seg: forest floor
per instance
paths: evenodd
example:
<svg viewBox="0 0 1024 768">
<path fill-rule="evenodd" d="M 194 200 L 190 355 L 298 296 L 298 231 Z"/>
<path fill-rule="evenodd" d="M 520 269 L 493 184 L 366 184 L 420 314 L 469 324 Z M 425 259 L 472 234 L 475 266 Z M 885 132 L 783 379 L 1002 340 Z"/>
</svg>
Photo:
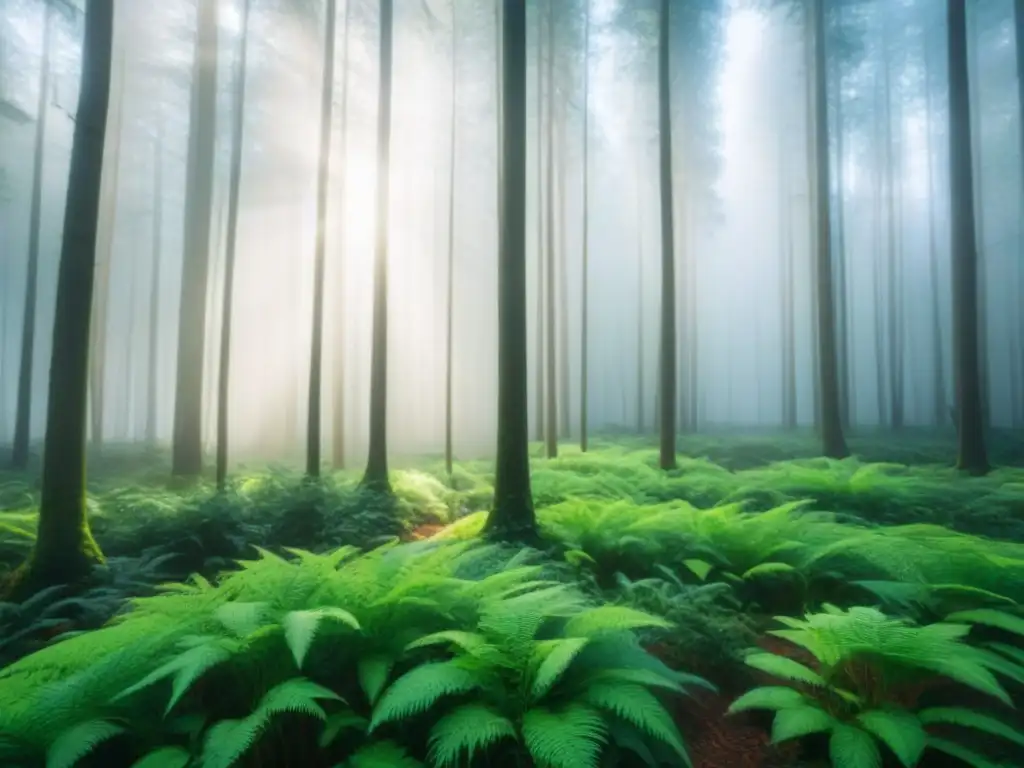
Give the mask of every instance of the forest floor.
<svg viewBox="0 0 1024 768">
<path fill-rule="evenodd" d="M 660 472 L 654 446 L 630 436 L 606 436 L 585 454 L 565 443 L 556 459 L 543 459 L 536 445 L 531 481 L 542 534 L 552 547 L 536 557 L 549 578 L 574 585 L 597 601 L 645 611 L 670 623 L 672 629 L 638 629 L 645 648 L 672 668 L 702 677 L 715 686 L 669 704 L 697 768 L 787 768 L 829 764 L 827 749 L 813 739 L 772 744 L 771 713 L 726 711 L 751 686 L 779 681 L 778 666 L 752 668 L 743 660 L 751 647 L 822 670 L 823 662 L 770 634 L 781 626 L 772 616 L 798 617 L 858 606 L 878 606 L 889 616 L 925 624 L 967 609 L 981 628 L 971 632 L 1024 664 L 1024 621 L 1015 604 L 1024 600 L 1024 434 L 993 434 L 990 453 L 998 468 L 985 478 L 964 477 L 949 467 L 956 450 L 952 436 L 909 432 L 895 439 L 890 435 L 850 439 L 855 458 L 837 462 L 816 457 L 813 435 L 744 434 L 681 437 L 679 468 Z M 89 521 L 108 562 L 87 591 L 72 596 L 58 587 L 22 605 L 0 604 L 0 763 L 4 764 L 3 735 L 34 712 L 13 680 L 75 632 L 80 643 L 115 616 L 131 612 L 131 599 L 156 595 L 163 583 L 184 581 L 194 574 L 213 581 L 240 560 L 259 558 L 258 550 L 327 552 L 348 544 L 366 551 L 393 539 L 443 548 L 478 536 L 491 500 L 493 469 L 489 462 L 459 462 L 451 479 L 437 460 L 393 471 L 393 499 L 371 496 L 357 487 L 358 473 L 334 472 L 313 485 L 291 470 L 238 471 L 224 495 L 205 481 L 188 488 L 169 487 L 166 456 L 113 446 L 90 462 Z M 0 577 L 23 560 L 34 539 L 38 476 L 0 472 Z M 874 731 L 887 767 L 896 754 L 905 766 L 1024 765 L 1021 753 L 991 751 L 991 738 L 964 737 L 957 743 L 988 753 L 989 763 L 948 759 L 937 741 L 920 763 L 910 762 L 882 728 Z M 1024 669 L 1006 663 L 995 698 L 1017 699 Z M 253 749 L 240 765 L 273 766 L 275 758 Z M 5 719 L 4 704 L 17 694 L 23 718 Z M 943 694 L 914 697 L 914 708 L 944 704 Z M 1021 728 L 1021 721 L 993 699 L 1000 721 Z M 94 764 L 117 768 L 119 759 L 97 753 Z M 50 737 L 59 724 L 51 724 L 48 737 L 17 735 L 21 743 Z M 942 679 L 957 678 L 954 671 L 930 669 Z M 306 755 L 301 764 L 314 768 L 322 763 Z M 46 672 L 57 681 L 70 672 Z"/>
</svg>

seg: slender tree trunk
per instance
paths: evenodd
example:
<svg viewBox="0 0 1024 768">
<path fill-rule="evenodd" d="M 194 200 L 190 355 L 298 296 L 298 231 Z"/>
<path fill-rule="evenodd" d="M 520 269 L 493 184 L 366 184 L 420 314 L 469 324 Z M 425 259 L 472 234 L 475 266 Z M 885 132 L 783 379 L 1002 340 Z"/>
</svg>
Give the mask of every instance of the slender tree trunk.
<svg viewBox="0 0 1024 768">
<path fill-rule="evenodd" d="M 662 268 L 661 281 L 660 356 L 659 377 L 660 466 L 664 471 L 677 467 L 676 457 L 676 314 L 674 224 L 673 220 L 674 208 L 672 168 L 671 72 L 670 61 L 670 0 L 660 0 L 658 58 L 660 182 L 661 264 Z"/>
<path fill-rule="evenodd" d="M 840 385 L 840 401 L 841 419 L 845 430 L 851 425 L 851 415 L 852 362 L 849 353 L 849 297 L 847 287 L 846 221 L 845 208 L 846 175 L 845 170 L 845 116 L 843 92 L 843 72 L 840 56 L 832 56 L 836 92 L 835 98 L 836 164 L 836 249 L 835 258 L 836 280 L 837 342 L 838 365 Z M 844 4 L 840 3 L 837 8 L 840 31 L 842 35 Z"/>
<path fill-rule="evenodd" d="M 313 307 L 307 430 L 306 473 L 309 478 L 320 477 L 322 431 L 322 405 L 324 282 L 326 247 L 327 209 L 329 187 L 331 152 L 336 16 L 336 0 L 326 0 L 325 48 L 323 62 L 319 159 L 317 183 L 317 213 L 314 264 Z"/>
<path fill-rule="evenodd" d="M 884 298 L 882 273 L 883 269 L 882 201 L 884 186 L 884 143 L 882 125 L 882 115 L 883 109 L 881 79 L 876 75 L 874 92 L 875 104 L 873 126 L 874 151 L 873 156 L 872 234 L 873 238 L 872 303 L 874 314 L 874 335 L 875 381 L 877 401 L 877 419 L 879 427 L 885 426 L 889 421 L 887 405 L 887 390 L 885 384 L 885 333 L 883 316 Z"/>
<path fill-rule="evenodd" d="M 97 230 L 112 56 L 114 0 L 91 0 L 86 9 L 81 82 L 74 131 L 60 263 L 58 272 L 41 495 L 37 536 L 24 578 L 14 592 L 16 599 L 48 585 L 80 582 L 103 557 L 88 527 L 85 500 L 85 466 L 89 363 L 89 333 L 96 260 Z"/>
<path fill-rule="evenodd" d="M 584 100 L 583 104 L 582 193 L 582 241 L 581 300 L 580 407 L 580 441 L 581 451 L 586 452 L 588 448 L 588 367 L 589 331 L 589 239 L 590 232 L 589 221 L 589 135 L 590 131 L 589 108 L 590 84 L 589 62 L 590 42 L 590 11 L 589 0 L 584 0 L 584 58 L 583 65 L 584 75 L 583 92 Z"/>
<path fill-rule="evenodd" d="M 393 19 L 394 11 L 393 0 L 382 0 L 381 5 L 379 54 L 380 78 L 378 93 L 378 136 L 376 222 L 373 311 L 369 442 L 367 464 L 362 483 L 366 488 L 387 493 L 391 491 L 388 473 L 387 430 L 388 326 L 388 240 L 390 185 L 390 163 Z"/>
<path fill-rule="evenodd" d="M 978 260 L 975 225 L 969 78 L 968 73 L 966 11 L 965 0 L 947 0 L 948 20 L 949 122 L 951 210 L 951 244 L 952 248 L 955 381 L 959 444 L 957 467 L 974 475 L 987 474 L 989 467 L 985 444 L 979 351 L 979 311 Z"/>
<path fill-rule="evenodd" d="M 452 3 L 452 16 L 450 122 L 448 195 L 447 248 L 446 340 L 445 386 L 445 461 L 447 473 L 450 479 L 453 473 L 454 451 L 453 426 L 453 355 L 455 247 L 456 161 L 457 157 L 458 75 L 458 40 L 456 22 L 456 4 Z M 499 172 L 499 194 L 501 184 Z M 500 215 L 500 193 L 499 195 L 499 217 Z M 499 132 L 499 152 L 501 145 Z"/>
<path fill-rule="evenodd" d="M 528 387 L 526 302 L 526 84 L 527 74 L 526 5 L 519 0 L 503 0 L 503 46 L 502 215 L 498 307 L 499 316 L 498 425 L 494 505 L 486 524 L 486 533 L 493 538 L 531 543 L 538 539 L 530 482 L 528 430 Z"/>
<path fill-rule="evenodd" d="M 786 132 L 780 118 L 777 128 L 777 172 L 779 184 L 777 194 L 779 237 L 780 271 L 779 278 L 781 349 L 781 421 L 784 429 L 793 430 L 797 428 L 796 366 L 795 361 L 793 271 L 793 239 L 792 214 L 785 147 Z"/>
<path fill-rule="evenodd" d="M 1018 99 L 1018 137 L 1020 142 L 1021 178 L 1024 184 L 1024 0 L 1014 0 L 1014 29 Z M 1020 386 L 1024 379 L 1024 310 L 1017 298 L 1018 314 L 1016 345 L 1018 387 L 1015 391 L 1020 423 L 1024 423 L 1024 390 Z M 1021 192 L 1021 211 L 1018 217 L 1020 223 L 1019 242 L 1020 253 L 1017 260 L 1018 268 L 1017 297 L 1024 296 L 1024 188 Z"/>
<path fill-rule="evenodd" d="M 134 357 L 137 298 L 137 287 L 138 265 L 137 259 L 133 254 L 127 265 L 129 282 L 127 290 L 127 314 L 128 324 L 125 331 L 124 346 L 125 351 L 123 393 L 121 403 L 124 426 L 124 437 L 126 442 L 132 442 L 134 438 L 133 418 L 135 393 L 133 383 L 135 362 Z"/>
<path fill-rule="evenodd" d="M 44 9 L 44 24 L 42 62 L 40 71 L 33 165 L 33 175 L 29 230 L 29 240 L 19 376 L 18 381 L 16 418 L 12 457 L 12 467 L 16 470 L 25 470 L 28 464 L 29 454 L 33 372 L 37 306 L 39 250 L 41 233 L 42 193 L 47 120 L 49 109 L 50 63 L 53 12 L 48 4 Z"/>
<path fill-rule="evenodd" d="M 243 0 L 240 39 L 240 49 L 234 79 L 234 99 L 232 119 L 232 153 L 231 157 L 223 284 L 221 331 L 217 399 L 216 482 L 218 490 L 222 491 L 226 488 L 229 432 L 229 404 L 234 278 L 237 245 L 240 186 L 244 135 L 245 101 L 247 85 L 248 35 L 251 0 Z"/>
<path fill-rule="evenodd" d="M 558 311 L 558 341 L 557 345 L 559 362 L 558 370 L 559 396 L 559 435 L 561 439 L 571 438 L 570 410 L 571 404 L 569 310 L 569 277 L 568 266 L 567 217 L 566 213 L 567 197 L 565 188 L 566 184 L 569 150 L 566 132 L 567 120 L 566 110 L 562 108 L 559 112 L 557 142 L 559 162 L 558 166 L 556 195 L 558 203 L 555 228 L 558 235 L 557 257 L 558 273 L 557 281 L 558 293 L 557 305 Z"/>
<path fill-rule="evenodd" d="M 536 132 L 537 154 L 536 197 L 537 201 L 536 254 L 536 310 L 535 411 L 537 440 L 544 441 L 546 433 L 545 394 L 545 343 L 546 335 L 544 306 L 545 302 L 545 197 L 544 193 L 545 181 L 544 167 L 546 111 L 545 76 L 546 68 L 543 63 L 545 51 L 543 28 L 543 14 L 537 11 L 537 44 L 539 51 L 536 67 L 537 75 L 537 115 Z"/>
<path fill-rule="evenodd" d="M 817 252 L 816 256 L 818 352 L 820 391 L 820 433 L 823 454 L 830 458 L 843 458 L 849 455 L 842 429 L 839 391 L 834 292 L 832 276 L 828 129 L 826 84 L 827 80 L 824 0 L 814 0 L 814 53 L 816 182 Z"/>
<path fill-rule="evenodd" d="M 215 162 L 218 52 L 218 0 L 198 0 L 196 50 L 193 63 L 185 211 L 184 248 L 178 330 L 172 462 L 172 474 L 181 477 L 197 477 L 202 472 L 203 454 L 202 413 L 203 409 L 204 358 L 207 332 L 207 299 L 213 196 L 213 174 Z"/>
<path fill-rule="evenodd" d="M 152 209 L 153 214 L 152 245 L 152 261 L 149 298 L 149 328 L 148 347 L 145 440 L 150 447 L 155 446 L 157 441 L 158 395 L 159 326 L 163 228 L 163 123 L 159 120 L 154 145 L 154 167 Z"/>
<path fill-rule="evenodd" d="M 548 0 L 546 7 L 548 23 L 547 35 L 548 45 L 547 78 L 548 82 L 546 135 L 548 151 L 545 179 L 546 185 L 546 334 L 546 426 L 545 437 L 547 458 L 555 458 L 558 453 L 557 350 L 555 247 L 555 206 L 554 167 L 555 163 L 554 124 L 555 85 L 554 80 L 554 0 Z"/>
<path fill-rule="evenodd" d="M 643 434 L 645 430 L 645 375 L 644 366 L 645 362 L 644 347 L 645 338 L 644 325 L 644 241 L 643 237 L 644 229 L 644 206 L 641 198 L 642 184 L 642 174 L 640 168 L 640 163 L 637 163 L 636 203 L 637 209 L 637 330 L 636 347 L 637 357 L 636 361 L 637 369 L 637 419 L 636 428 L 638 434 Z"/>
<path fill-rule="evenodd" d="M 933 105 L 931 75 L 933 70 L 930 58 L 925 63 L 925 127 L 927 167 L 929 262 L 929 286 L 931 297 L 931 309 L 930 318 L 932 330 L 933 386 L 934 396 L 932 418 L 934 426 L 940 427 L 948 421 L 947 387 L 945 377 L 944 345 L 942 335 L 941 310 L 942 303 L 939 286 L 938 261 L 935 213 L 935 201 L 937 197 L 934 179 L 934 156 L 932 123 Z"/>
<path fill-rule="evenodd" d="M 887 335 L 888 380 L 890 396 L 890 424 L 894 430 L 903 429 L 905 420 L 900 328 L 900 300 L 901 282 L 899 272 L 898 243 L 897 184 L 900 177 L 894 167 L 896 163 L 893 129 L 890 42 L 888 32 L 890 20 L 883 20 L 883 27 L 886 31 L 883 35 L 883 112 L 887 235 L 886 252 L 886 289 L 888 325 Z"/>
<path fill-rule="evenodd" d="M 336 470 L 344 469 L 346 461 L 345 416 L 345 358 L 344 349 L 345 323 L 344 319 L 345 297 L 344 286 L 346 204 L 347 200 L 347 173 L 344 167 L 338 181 L 337 197 L 343 225 L 337 253 L 337 269 L 338 277 L 336 289 L 337 303 L 335 318 L 333 361 L 333 398 L 332 466 Z M 349 83 L 349 60 L 352 0 L 345 0 L 344 29 L 344 53 L 342 65 L 341 104 L 340 122 L 341 126 L 340 148 L 343 158 L 343 167 L 347 158 Z"/>
<path fill-rule="evenodd" d="M 92 430 L 91 439 L 93 450 L 98 452 L 103 446 L 105 424 L 107 347 L 108 337 L 108 311 L 114 238 L 117 223 L 120 187 L 121 145 L 124 105 L 124 85 L 126 74 L 126 49 L 121 45 L 116 70 L 112 75 L 113 120 L 106 133 L 105 160 L 100 203 L 100 220 L 98 227 L 97 258 L 90 343 L 93 349 L 90 361 L 90 417 Z"/>
</svg>

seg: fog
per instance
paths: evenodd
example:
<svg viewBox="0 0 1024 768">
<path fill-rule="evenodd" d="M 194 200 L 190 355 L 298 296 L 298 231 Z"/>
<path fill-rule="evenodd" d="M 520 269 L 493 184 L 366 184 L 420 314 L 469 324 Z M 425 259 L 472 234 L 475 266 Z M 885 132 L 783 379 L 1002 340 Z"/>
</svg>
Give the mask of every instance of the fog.
<svg viewBox="0 0 1024 768">
<path fill-rule="evenodd" d="M 791 4 L 760 0 L 691 3 L 675 22 L 673 99 L 681 418 L 683 428 L 774 427 L 785 423 L 787 308 L 791 306 L 797 423 L 811 426 L 816 412 L 806 54 L 803 15 Z M 549 48 L 539 26 L 547 4 L 530 2 L 528 270 L 531 410 L 538 408 L 539 303 L 544 296 L 537 265 L 554 221 L 560 407 L 576 435 L 580 410 L 582 268 L 585 231 L 589 256 L 589 415 L 591 431 L 655 429 L 660 276 L 655 39 L 647 0 L 592 0 L 589 57 L 585 53 L 579 0 L 558 0 L 553 127 L 537 91 Z M 932 426 L 953 402 L 944 3 L 928 0 L 833 3 L 829 48 L 834 228 L 850 427 L 893 426 L 893 402 L 903 401 L 904 424 Z M 496 442 L 498 212 L 496 17 L 491 3 L 451 0 L 396 0 L 389 246 L 389 450 L 397 457 L 439 453 L 443 449 L 448 241 L 454 241 L 453 337 L 455 453 L 461 459 L 491 456 Z M 324 2 L 320 0 L 253 0 L 234 295 L 230 424 L 232 460 L 293 460 L 304 445 L 310 356 Z M 103 438 L 115 442 L 145 439 L 155 281 L 157 437 L 171 441 L 181 279 L 195 2 L 118 2 L 105 184 L 110 191 L 100 224 L 100 276 L 109 268 L 109 287 L 97 290 L 95 356 L 101 365 Z M 333 425 L 334 391 L 342 387 L 349 461 L 362 462 L 367 438 L 376 171 L 378 3 L 372 0 L 339 0 L 327 245 L 324 420 Z M 987 409 L 992 426 L 1024 425 L 1024 250 L 1021 122 L 1011 0 L 968 3 Z M 45 11 L 42 0 L 0 0 L 0 445 L 13 433 L 25 301 L 35 140 Z M 31 436 L 42 438 L 64 200 L 79 69 L 81 15 L 55 11 L 43 157 L 40 258 L 32 382 Z M 207 439 L 213 444 L 234 71 L 241 31 L 240 2 L 222 2 L 219 35 L 217 136 L 204 409 Z M 450 150 L 453 38 L 455 45 L 455 154 Z M 545 188 L 547 164 L 555 163 L 551 217 Z M 588 164 L 589 216 L 583 221 L 583 162 Z M 449 164 L 454 163 L 453 226 L 449 228 Z M 583 115 L 583 66 L 589 70 L 589 114 Z"/>
</svg>

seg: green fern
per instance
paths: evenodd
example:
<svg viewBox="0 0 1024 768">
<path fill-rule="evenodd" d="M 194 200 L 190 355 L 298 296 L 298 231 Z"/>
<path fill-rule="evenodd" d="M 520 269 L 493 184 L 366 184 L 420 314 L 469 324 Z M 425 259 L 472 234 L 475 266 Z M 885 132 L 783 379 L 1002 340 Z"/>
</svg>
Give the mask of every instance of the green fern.
<svg viewBox="0 0 1024 768">
<path fill-rule="evenodd" d="M 462 764 L 463 757 L 467 760 L 503 741 L 518 738 L 515 725 L 507 718 L 488 706 L 480 703 L 471 703 L 457 707 L 441 718 L 431 730 L 429 742 L 430 761 L 437 768 L 455 768 Z"/>
<path fill-rule="evenodd" d="M 59 734 L 46 752 L 46 768 L 73 768 L 79 761 L 105 742 L 125 733 L 125 727 L 120 724 L 98 719 L 81 722 Z"/>
<path fill-rule="evenodd" d="M 187 768 L 192 759 L 191 754 L 186 750 L 179 747 L 162 747 L 148 753 L 133 764 L 130 768 Z"/>
</svg>

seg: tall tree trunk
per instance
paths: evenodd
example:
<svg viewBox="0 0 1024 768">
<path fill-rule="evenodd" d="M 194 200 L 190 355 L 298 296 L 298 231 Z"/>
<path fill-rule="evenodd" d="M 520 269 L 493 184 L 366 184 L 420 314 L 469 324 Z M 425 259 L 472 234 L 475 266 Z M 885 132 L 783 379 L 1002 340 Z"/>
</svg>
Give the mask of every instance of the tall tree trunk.
<svg viewBox="0 0 1024 768">
<path fill-rule="evenodd" d="M 456 178 L 458 99 L 458 46 L 456 5 L 453 1 L 452 10 L 451 70 L 449 144 L 447 246 L 446 324 L 445 399 L 445 462 L 447 475 L 451 478 L 453 473 L 454 453 L 453 420 L 453 366 L 454 306 Z M 499 216 L 500 220 L 500 176 L 499 172 Z M 500 58 L 500 45 L 495 55 Z M 501 145 L 499 129 L 498 152 Z M 501 28 L 496 19 L 496 27 Z"/>
<path fill-rule="evenodd" d="M 544 26 L 543 15 L 537 10 L 537 37 L 538 57 L 536 66 L 537 76 L 537 107 L 536 140 L 537 147 L 536 198 L 537 225 L 536 230 L 536 297 L 535 402 L 536 435 L 538 440 L 544 441 L 546 433 L 545 395 L 545 341 L 546 337 L 545 318 L 545 213 L 544 176 L 546 108 L 547 100 L 545 92 L 546 68 L 543 63 L 545 50 L 543 30 Z"/>
<path fill-rule="evenodd" d="M 18 381 L 16 418 L 12 457 L 12 467 L 16 470 L 25 470 L 28 464 L 29 452 L 33 373 L 38 285 L 38 270 L 41 229 L 42 194 L 47 118 L 49 110 L 50 64 L 53 10 L 47 4 L 43 11 L 45 16 L 37 109 L 29 231 L 29 239 L 19 375 Z"/>
<path fill-rule="evenodd" d="M 60 263 L 58 272 L 41 495 L 37 536 L 24 578 L 14 592 L 17 598 L 49 585 L 79 582 L 103 558 L 89 530 L 85 500 L 85 466 L 89 363 L 89 333 L 96 259 L 97 229 L 112 56 L 114 0 L 91 0 L 86 9 L 81 82 L 75 122 Z"/>
<path fill-rule="evenodd" d="M 126 442 L 133 442 L 135 437 L 132 421 L 134 409 L 134 375 L 135 319 L 137 304 L 137 286 L 138 264 L 137 259 L 133 256 L 127 265 L 129 282 L 127 290 L 128 325 L 125 330 L 124 347 L 125 351 L 123 393 L 121 405 L 124 425 L 124 438 Z"/>
<path fill-rule="evenodd" d="M 362 483 L 366 488 L 387 493 L 391 491 L 388 473 L 387 429 L 388 327 L 388 240 L 390 185 L 390 155 L 392 92 L 393 0 L 381 0 L 379 56 L 380 78 L 378 89 L 378 135 L 376 222 L 373 311 L 369 441 L 367 464 Z"/>
<path fill-rule="evenodd" d="M 965 0 L 947 0 L 948 18 L 949 117 L 953 306 L 955 386 L 957 394 L 956 409 L 959 445 L 957 468 L 976 475 L 986 474 L 989 468 L 985 444 L 978 337 L 979 321 L 978 259 L 975 225 L 969 78 L 968 74 L 966 13 Z"/>
<path fill-rule="evenodd" d="M 849 455 L 842 429 L 840 405 L 836 335 L 834 286 L 832 276 L 828 127 L 826 84 L 827 80 L 824 0 L 813 0 L 814 72 L 815 96 L 814 100 L 816 168 L 815 198 L 817 219 L 816 253 L 818 353 L 820 392 L 820 434 L 823 454 L 830 458 L 843 458 Z"/>
<path fill-rule="evenodd" d="M 159 120 L 154 145 L 154 165 L 152 211 L 153 218 L 152 231 L 152 259 L 149 298 L 148 348 L 145 440 L 150 447 L 155 446 L 157 441 L 158 395 L 159 326 L 163 228 L 163 122 Z"/>
<path fill-rule="evenodd" d="M 934 156 L 932 123 L 933 105 L 931 76 L 932 72 L 932 63 L 930 57 L 925 62 L 925 130 L 927 163 L 929 266 L 930 315 L 933 365 L 932 369 L 933 387 L 933 400 L 932 421 L 934 426 L 939 427 L 947 422 L 948 412 L 947 387 L 945 377 L 944 345 L 942 335 L 941 311 L 942 301 L 939 285 L 938 260 L 935 214 L 935 201 L 937 197 L 934 179 Z"/>
<path fill-rule="evenodd" d="M 327 215 L 331 153 L 335 39 L 336 25 L 336 0 L 326 0 L 325 44 L 323 62 L 319 159 L 317 182 L 317 212 L 314 263 L 313 305 L 308 410 L 306 460 L 306 473 L 309 478 L 320 477 L 322 431 L 322 402 L 324 285 Z"/>
<path fill-rule="evenodd" d="M 884 183 L 884 143 L 882 125 L 882 115 L 883 109 L 881 79 L 876 73 L 874 85 L 873 140 L 874 147 L 872 169 L 873 186 L 872 205 L 873 268 L 872 273 L 872 304 L 874 315 L 874 345 L 877 422 L 880 428 L 889 423 L 887 391 L 885 384 L 885 331 L 883 317 L 884 297 L 882 273 L 883 269 L 883 258 L 882 210 Z"/>
<path fill-rule="evenodd" d="M 1018 99 L 1018 137 L 1020 142 L 1019 153 L 1022 166 L 1020 170 L 1022 183 L 1024 183 L 1024 0 L 1014 0 L 1014 29 Z M 1020 383 L 1024 381 L 1024 311 L 1018 298 L 1018 316 L 1016 345 L 1018 362 L 1017 373 L 1018 388 L 1015 395 L 1020 415 L 1021 422 L 1024 422 L 1024 390 L 1020 389 Z M 1020 242 L 1018 247 L 1022 250 L 1017 259 L 1018 269 L 1017 297 L 1024 296 L 1024 188 L 1021 192 L 1021 212 L 1018 217 L 1021 227 L 1019 236 Z"/>
<path fill-rule="evenodd" d="M 558 452 L 557 343 L 555 264 L 555 206 L 554 167 L 555 163 L 554 124 L 555 85 L 554 80 L 554 0 L 548 0 L 546 7 L 548 26 L 547 32 L 548 48 L 547 74 L 548 92 L 546 134 L 548 153 L 545 178 L 546 210 L 546 260 L 545 264 L 546 312 L 546 427 L 545 432 L 546 454 L 548 458 L 555 458 Z"/>
<path fill-rule="evenodd" d="M 894 167 L 897 162 L 893 129 L 890 41 L 888 32 L 890 20 L 883 20 L 883 99 L 884 155 L 887 235 L 886 256 L 887 341 L 888 379 L 890 398 L 890 423 L 893 429 L 902 429 L 905 421 L 902 370 L 903 363 L 901 346 L 900 296 L 902 283 L 899 272 L 897 197 L 897 184 L 900 176 Z"/>
<path fill-rule="evenodd" d="M 836 232 L 836 252 L 834 256 L 836 276 L 837 349 L 840 390 L 840 404 L 841 418 L 844 429 L 848 428 L 851 422 L 852 363 L 849 353 L 849 298 L 847 286 L 846 224 L 845 205 L 846 178 L 845 169 L 845 115 L 843 93 L 843 69 L 839 55 L 832 57 L 833 80 L 835 84 L 836 194 L 835 210 Z M 841 3 L 837 7 L 839 34 L 843 33 L 843 11 L 845 6 Z"/>
<path fill-rule="evenodd" d="M 184 247 L 178 329 L 172 462 L 172 474 L 181 477 L 197 477 L 202 471 L 203 453 L 202 413 L 203 407 L 204 357 L 207 333 L 207 298 L 213 199 L 213 176 L 215 160 L 218 53 L 218 0 L 198 0 L 196 45 L 193 63 L 186 187 Z"/>
<path fill-rule="evenodd" d="M 793 287 L 794 275 L 794 252 L 792 214 L 785 147 L 786 133 L 780 119 L 777 128 L 777 172 L 779 184 L 777 193 L 780 267 L 779 282 L 781 354 L 781 421 L 783 429 L 794 430 L 797 426 L 797 410 L 795 340 L 794 295 Z"/>
<path fill-rule="evenodd" d="M 644 366 L 645 362 L 644 347 L 645 338 L 644 327 L 644 241 L 643 237 L 644 229 L 644 206 L 641 198 L 642 184 L 641 164 L 637 163 L 636 195 L 637 221 L 637 328 L 636 347 L 637 357 L 636 361 L 637 369 L 637 417 L 636 428 L 638 434 L 643 434 L 645 430 L 645 376 Z"/>
<path fill-rule="evenodd" d="M 90 416 L 92 431 L 91 440 L 94 451 L 100 451 L 104 440 L 106 375 L 108 331 L 108 317 L 114 237 L 118 215 L 121 161 L 121 144 L 125 94 L 126 60 L 127 54 L 123 43 L 120 48 L 116 70 L 112 74 L 113 119 L 106 132 L 105 161 L 101 191 L 97 246 L 97 258 L 90 343 L 93 348 L 90 360 Z"/>
<path fill-rule="evenodd" d="M 345 372 L 346 374 L 344 349 L 345 325 L 344 315 L 345 303 L 344 283 L 345 261 L 345 227 L 339 240 L 337 258 L 337 283 L 336 287 L 337 307 L 335 314 L 333 361 L 333 398 L 332 467 L 337 470 L 344 469 L 346 463 Z M 344 162 L 347 158 L 349 87 L 349 60 L 352 0 L 346 0 L 344 19 L 344 53 L 342 65 L 341 104 L 340 122 L 341 126 L 340 147 Z M 337 197 L 343 225 L 347 222 L 345 216 L 347 198 L 347 171 L 344 167 L 338 181 Z"/>
<path fill-rule="evenodd" d="M 557 143 L 559 162 L 558 166 L 556 195 L 558 203 L 555 228 L 558 235 L 557 255 L 558 275 L 557 279 L 558 295 L 557 301 L 558 315 L 558 341 L 557 345 L 559 362 L 558 368 L 559 400 L 559 435 L 563 440 L 571 437 L 570 411 L 571 399 L 569 325 L 569 291 L 567 224 L 566 206 L 567 207 L 566 183 L 569 152 L 566 128 L 568 120 L 564 107 L 559 111 Z"/>
<path fill-rule="evenodd" d="M 581 299 L 580 362 L 580 441 L 581 451 L 586 452 L 588 448 L 588 367 L 589 326 L 589 237 L 590 233 L 589 220 L 589 135 L 590 131 L 589 108 L 590 86 L 590 9 L 589 0 L 584 0 L 584 62 L 583 104 L 582 193 L 582 240 Z"/>
<path fill-rule="evenodd" d="M 233 92 L 234 100 L 232 116 L 232 148 L 228 196 L 227 224 L 221 306 L 221 331 L 217 399 L 216 464 L 216 484 L 219 491 L 223 491 L 226 486 L 228 456 L 230 371 L 233 313 L 234 278 L 237 245 L 239 204 L 244 132 L 246 90 L 247 86 L 248 36 L 251 0 L 243 0 L 242 16 L 240 27 L 240 49 L 235 70 Z"/>
<path fill-rule="evenodd" d="M 672 144 L 670 41 L 670 0 L 661 0 L 659 19 L 658 65 L 659 115 L 661 262 L 661 296 L 659 390 L 660 454 L 659 464 L 664 471 L 677 467 L 676 454 L 676 316 L 673 177 Z"/>
<path fill-rule="evenodd" d="M 527 75 L 526 6 L 521 0 L 503 0 L 502 217 L 498 306 L 499 319 L 498 424 L 494 504 L 486 524 L 486 533 L 493 538 L 532 543 L 538 539 L 530 482 L 527 408 L 528 404 L 526 247 L 526 83 Z"/>
</svg>

